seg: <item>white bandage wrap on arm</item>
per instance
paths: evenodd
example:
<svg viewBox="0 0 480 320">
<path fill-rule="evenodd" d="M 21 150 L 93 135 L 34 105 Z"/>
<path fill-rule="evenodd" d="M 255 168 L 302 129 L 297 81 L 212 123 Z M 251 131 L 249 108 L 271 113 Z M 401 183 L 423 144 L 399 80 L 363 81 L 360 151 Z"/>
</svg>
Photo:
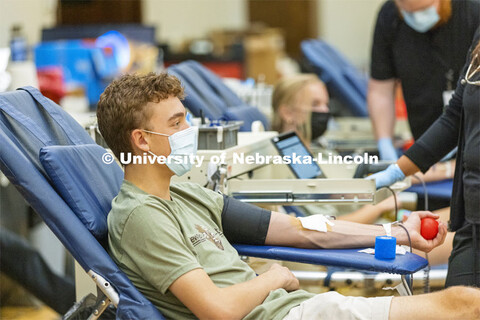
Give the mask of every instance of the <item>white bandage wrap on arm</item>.
<svg viewBox="0 0 480 320">
<path fill-rule="evenodd" d="M 390 223 L 386 224 L 382 224 L 383 228 L 385 229 L 386 235 L 387 236 L 391 237 L 392 235 L 391 228 L 392 230 L 392 224 Z"/>
<path fill-rule="evenodd" d="M 327 218 L 327 216 L 326 216 L 318 214 L 317 215 L 313 215 L 306 217 L 300 217 L 298 218 L 305 229 L 323 232 L 327 232 L 328 231 L 327 224 L 334 227 L 334 223 Z"/>
</svg>

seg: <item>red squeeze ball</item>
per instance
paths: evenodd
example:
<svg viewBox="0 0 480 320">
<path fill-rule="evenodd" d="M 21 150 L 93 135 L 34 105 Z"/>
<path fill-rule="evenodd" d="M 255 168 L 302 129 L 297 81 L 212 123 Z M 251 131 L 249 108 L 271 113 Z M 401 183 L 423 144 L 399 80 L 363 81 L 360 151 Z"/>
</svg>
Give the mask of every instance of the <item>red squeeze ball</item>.
<svg viewBox="0 0 480 320">
<path fill-rule="evenodd" d="M 435 238 L 438 232 L 438 221 L 432 218 L 426 217 L 428 218 L 423 218 L 421 221 L 421 228 L 420 232 L 423 237 L 427 240 L 430 240 Z"/>
</svg>

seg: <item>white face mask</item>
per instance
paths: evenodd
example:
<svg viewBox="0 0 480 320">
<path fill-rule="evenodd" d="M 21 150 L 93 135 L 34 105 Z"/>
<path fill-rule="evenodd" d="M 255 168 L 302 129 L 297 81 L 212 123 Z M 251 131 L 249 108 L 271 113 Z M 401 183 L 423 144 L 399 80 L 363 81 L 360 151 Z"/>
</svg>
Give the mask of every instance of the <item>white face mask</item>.
<svg viewBox="0 0 480 320">
<path fill-rule="evenodd" d="M 198 127 L 190 127 L 171 135 L 145 130 L 141 130 L 149 133 L 168 137 L 171 150 L 171 152 L 167 159 L 166 165 L 175 175 L 181 176 L 190 170 L 193 164 L 190 160 L 192 155 L 196 155 L 198 139 Z M 159 157 L 150 151 L 147 152 L 154 156 Z"/>
<path fill-rule="evenodd" d="M 426 32 L 436 25 L 440 19 L 440 17 L 435 6 L 433 5 L 423 10 L 412 12 L 408 12 L 404 10 L 401 10 L 405 23 L 418 32 L 422 33 Z"/>
</svg>

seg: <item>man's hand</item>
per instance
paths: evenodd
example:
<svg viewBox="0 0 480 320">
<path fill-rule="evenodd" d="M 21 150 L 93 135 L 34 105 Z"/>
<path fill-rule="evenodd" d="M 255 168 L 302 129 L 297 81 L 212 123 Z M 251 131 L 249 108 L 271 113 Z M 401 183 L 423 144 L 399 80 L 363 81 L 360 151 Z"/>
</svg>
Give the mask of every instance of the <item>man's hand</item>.
<svg viewBox="0 0 480 320">
<path fill-rule="evenodd" d="M 413 247 L 422 251 L 426 252 L 430 252 L 434 248 L 442 244 L 445 240 L 447 233 L 447 226 L 443 222 L 439 222 L 438 230 L 438 234 L 435 238 L 431 240 L 427 240 L 422 237 L 420 233 L 421 223 L 421 219 L 428 217 L 435 219 L 439 219 L 439 216 L 428 211 L 417 211 L 410 214 L 407 220 L 404 225 L 409 232 L 412 244 L 412 248 Z"/>
<path fill-rule="evenodd" d="M 289 269 L 280 265 L 276 263 L 274 263 L 267 272 L 272 274 L 281 281 L 279 282 L 283 284 L 282 285 L 281 287 L 287 291 L 291 291 L 298 290 L 299 288 L 299 282 L 298 280 Z"/>
</svg>

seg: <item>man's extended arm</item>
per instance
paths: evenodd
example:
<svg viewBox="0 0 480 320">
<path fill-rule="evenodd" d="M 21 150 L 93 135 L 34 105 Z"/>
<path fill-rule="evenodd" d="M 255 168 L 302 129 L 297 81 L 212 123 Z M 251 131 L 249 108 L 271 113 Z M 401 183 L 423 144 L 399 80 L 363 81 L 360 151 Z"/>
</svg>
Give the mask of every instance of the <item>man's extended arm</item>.
<svg viewBox="0 0 480 320">
<path fill-rule="evenodd" d="M 222 226 L 225 237 L 232 243 L 279 245 L 306 248 L 341 248 L 370 246 L 374 244 L 375 236 L 385 234 L 383 227 L 337 220 L 328 232 L 311 231 L 303 228 L 299 219 L 282 213 L 268 211 L 239 201 L 228 197 L 224 197 L 224 207 L 222 211 Z M 442 242 L 446 232 L 446 228 L 442 223 L 438 237 L 431 241 L 427 241 L 420 236 L 420 219 L 429 216 L 436 218 L 439 217 L 429 212 L 414 212 L 406 222 L 405 225 L 409 231 L 412 241 L 412 246 L 423 251 L 429 251 Z M 399 227 L 394 227 L 393 231 L 398 240 L 398 244 L 407 244 L 408 240 L 406 233 Z"/>
<path fill-rule="evenodd" d="M 333 221 L 334 225 L 326 232 L 315 231 L 304 229 L 298 219 L 287 215 L 276 212 L 272 212 L 271 219 L 265 243 L 271 245 L 291 246 L 303 248 L 349 248 L 374 246 L 376 236 L 385 235 L 385 232 L 382 226 L 368 225 L 339 220 Z M 425 240 L 420 234 L 420 219 L 427 217 L 439 218 L 438 216 L 429 212 L 424 211 L 420 212 L 413 212 L 405 223 L 405 226 L 409 232 L 413 247 L 422 251 L 429 252 L 435 247 L 443 243 L 447 232 L 446 226 L 442 223 L 439 224 L 439 232 L 436 238 L 432 240 Z M 398 244 L 408 245 L 408 238 L 406 233 L 402 228 L 397 226 L 392 228 L 392 235 L 396 237 Z"/>
</svg>

